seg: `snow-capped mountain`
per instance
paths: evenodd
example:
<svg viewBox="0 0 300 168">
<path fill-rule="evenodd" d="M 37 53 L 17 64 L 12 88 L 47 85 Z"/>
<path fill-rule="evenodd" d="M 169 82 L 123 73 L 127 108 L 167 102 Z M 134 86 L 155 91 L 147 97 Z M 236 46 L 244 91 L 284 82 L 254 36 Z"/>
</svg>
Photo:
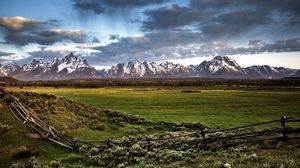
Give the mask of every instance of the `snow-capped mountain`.
<svg viewBox="0 0 300 168">
<path fill-rule="evenodd" d="M 31 63 L 20 66 L 16 64 L 1 66 L 0 69 L 0 73 L 4 76 L 11 76 L 16 78 L 20 80 L 61 80 L 79 78 L 94 78 L 98 76 L 98 72 L 86 62 L 86 60 L 73 55 L 71 52 L 70 54 L 61 59 L 56 58 L 51 61 L 45 61 L 41 59 L 34 59 Z"/>
<path fill-rule="evenodd" d="M 75 56 L 71 52 L 70 54 L 61 59 L 54 59 L 51 61 L 45 61 L 41 59 L 35 59 L 30 63 L 21 66 L 17 64 L 5 65 L 4 66 L 0 64 L 0 76 L 10 76 L 20 80 L 62 80 L 71 79 L 94 78 L 158 78 L 191 77 L 214 78 L 229 78 L 248 79 L 246 78 L 273 79 L 294 76 L 299 74 L 299 71 L 292 69 L 281 67 L 271 67 L 267 65 L 260 66 L 256 65 L 245 68 L 241 67 L 236 61 L 226 56 L 218 56 L 209 61 L 204 61 L 197 65 L 191 65 L 186 67 L 181 64 L 177 64 L 170 62 L 166 62 L 158 63 L 147 61 L 142 62 L 138 61 L 130 61 L 127 63 L 119 63 L 108 69 L 104 69 L 99 71 L 89 65 L 85 59 Z"/>
<path fill-rule="evenodd" d="M 14 63 L 15 64 L 6 65 L 2 66 L 4 65 L 0 65 L 0 75 L 3 76 L 9 76 L 13 75 L 10 73 L 19 73 L 22 69 L 18 64 Z"/>
<path fill-rule="evenodd" d="M 217 56 L 209 61 L 204 61 L 198 65 L 191 65 L 187 67 L 180 64 L 175 64 L 171 62 L 163 62 L 159 64 L 154 62 L 144 61 L 143 63 L 138 61 L 131 61 L 126 64 L 124 63 L 120 63 L 114 66 L 107 70 L 103 71 L 103 77 L 127 78 L 146 77 L 146 78 L 153 77 L 191 77 L 214 78 L 232 78 L 245 79 L 249 78 L 254 79 L 254 78 L 261 79 L 274 79 L 286 77 L 291 76 L 297 71 L 292 69 L 281 67 L 271 67 L 267 65 L 259 66 L 253 66 L 245 68 L 241 67 L 236 61 L 227 56 Z"/>
<path fill-rule="evenodd" d="M 171 62 L 163 62 L 159 64 L 152 62 L 146 61 L 142 62 L 136 61 L 130 61 L 127 63 L 120 63 L 115 66 L 112 66 L 107 72 L 106 78 L 107 77 L 123 77 L 127 78 L 148 77 L 183 77 L 187 75 L 189 75 L 189 69 L 180 64 L 175 64 Z"/>
<path fill-rule="evenodd" d="M 300 76 L 300 70 L 298 70 L 289 77 L 295 77 L 299 78 Z"/>
<path fill-rule="evenodd" d="M 244 78 L 246 73 L 244 69 L 238 65 L 236 61 L 226 56 L 222 57 L 218 56 L 213 59 L 214 60 L 208 61 L 204 61 L 200 64 L 195 66 L 191 65 L 189 66 L 191 74 L 196 77 L 200 77 L 211 78 L 211 77 L 218 78 Z"/>
<path fill-rule="evenodd" d="M 252 66 L 245 68 L 246 72 L 248 77 L 253 78 L 257 78 L 257 77 L 269 79 L 276 78 L 281 78 L 289 76 L 292 76 L 295 72 L 296 71 L 288 68 L 280 67 L 271 67 L 267 65 L 258 66 L 256 65 L 254 66 Z"/>
</svg>

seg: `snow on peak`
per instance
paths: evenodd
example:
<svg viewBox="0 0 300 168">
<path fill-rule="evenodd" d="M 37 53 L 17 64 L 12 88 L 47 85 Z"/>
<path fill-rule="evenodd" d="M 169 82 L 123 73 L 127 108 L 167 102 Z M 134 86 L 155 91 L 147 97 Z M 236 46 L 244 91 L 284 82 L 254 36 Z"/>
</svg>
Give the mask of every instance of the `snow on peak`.
<svg viewBox="0 0 300 168">
<path fill-rule="evenodd" d="M 85 59 L 81 58 L 78 57 L 73 55 L 73 53 L 70 53 L 70 54 L 63 58 L 64 59 L 58 60 L 57 72 L 61 72 L 62 70 L 67 69 L 68 74 L 73 72 L 79 68 L 90 67 L 87 63 Z"/>
<path fill-rule="evenodd" d="M 236 61 L 227 56 L 216 56 L 213 60 L 206 62 L 205 60 L 205 63 L 209 64 L 209 71 L 214 73 L 224 68 L 227 69 L 229 69 L 235 71 L 239 71 L 241 68 L 237 63 Z"/>
</svg>

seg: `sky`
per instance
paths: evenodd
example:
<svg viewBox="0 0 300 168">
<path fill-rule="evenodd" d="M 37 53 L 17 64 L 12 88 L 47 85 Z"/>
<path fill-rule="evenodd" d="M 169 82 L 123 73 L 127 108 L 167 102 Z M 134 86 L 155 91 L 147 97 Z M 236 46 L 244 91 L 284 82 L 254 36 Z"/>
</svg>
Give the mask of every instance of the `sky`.
<svg viewBox="0 0 300 168">
<path fill-rule="evenodd" d="M 97 68 L 106 67 L 122 62 L 126 62 L 131 60 L 163 62 L 170 61 L 186 65 L 199 64 L 204 60 L 209 60 L 218 55 L 233 57 L 241 66 L 262 65 L 281 66 L 300 69 L 300 0 L 294 0 L 25 0 L 0 0 L 0 64 L 17 63 L 21 64 L 28 63 L 35 59 L 51 60 L 56 57 L 61 58 L 71 52 L 86 58 L 89 64 Z"/>
</svg>

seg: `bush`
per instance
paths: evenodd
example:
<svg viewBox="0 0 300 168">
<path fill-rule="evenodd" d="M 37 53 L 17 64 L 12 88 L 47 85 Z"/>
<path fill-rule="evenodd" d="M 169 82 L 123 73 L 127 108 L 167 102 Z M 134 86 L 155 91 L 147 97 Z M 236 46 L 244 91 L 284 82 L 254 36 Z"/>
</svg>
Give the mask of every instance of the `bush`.
<svg viewBox="0 0 300 168">
<path fill-rule="evenodd" d="M 0 133 L 4 133 L 9 131 L 10 128 L 11 130 L 11 126 L 2 124 L 0 122 Z"/>
<path fill-rule="evenodd" d="M 33 156 L 37 156 L 41 155 L 38 153 L 40 152 L 34 151 L 26 146 L 22 146 L 18 147 L 13 153 L 13 156 L 12 157 L 16 159 L 19 159 Z"/>
<path fill-rule="evenodd" d="M 59 168 L 60 166 L 60 162 L 58 161 L 52 160 L 49 164 L 50 168 Z"/>
<path fill-rule="evenodd" d="M 10 95 L 5 95 L 3 98 L 4 102 L 9 103 L 7 104 L 14 102 L 14 98 Z"/>
<path fill-rule="evenodd" d="M 25 165 L 26 168 L 43 168 L 44 166 L 40 163 L 39 162 L 35 157 L 31 157 Z"/>
<path fill-rule="evenodd" d="M 25 168 L 23 164 L 19 163 L 14 163 L 9 167 L 12 168 Z"/>
<path fill-rule="evenodd" d="M 61 159 L 61 162 L 66 163 L 74 163 L 79 162 L 84 159 L 83 156 L 82 156 L 75 154 L 72 153 L 70 154 L 65 157 Z"/>
<path fill-rule="evenodd" d="M 94 120 L 89 120 L 88 123 L 89 128 L 96 130 L 104 130 L 105 129 L 105 125 L 98 120 L 96 119 L 92 119 Z"/>
</svg>

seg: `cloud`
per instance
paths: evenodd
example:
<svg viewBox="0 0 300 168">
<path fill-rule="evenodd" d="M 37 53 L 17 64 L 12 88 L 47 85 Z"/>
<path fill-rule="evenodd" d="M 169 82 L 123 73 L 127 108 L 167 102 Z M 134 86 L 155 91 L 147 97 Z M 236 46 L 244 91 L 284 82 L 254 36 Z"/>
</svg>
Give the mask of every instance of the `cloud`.
<svg viewBox="0 0 300 168">
<path fill-rule="evenodd" d="M 14 53 L 9 53 L 0 51 L 0 57 L 5 56 L 10 56 L 16 54 Z"/>
<path fill-rule="evenodd" d="M 76 43 L 84 43 L 86 39 L 86 33 L 82 31 L 78 30 L 74 30 L 54 29 L 49 29 L 45 30 L 41 30 L 29 32 L 21 33 L 15 33 L 7 34 L 4 39 L 9 44 L 13 44 L 23 46 L 31 43 L 35 43 L 43 45 L 50 45 L 56 43 L 54 42 L 59 42 L 68 41 Z"/>
<path fill-rule="evenodd" d="M 202 50 L 201 55 L 203 54 L 203 51 L 210 51 L 205 54 L 212 55 L 214 54 L 212 53 L 216 53 L 220 55 L 237 55 L 235 54 L 241 55 L 254 54 L 266 52 L 274 53 L 281 52 L 287 52 L 300 51 L 300 37 L 296 38 L 294 38 L 282 40 L 278 40 L 274 42 L 270 43 L 265 42 L 262 40 L 249 40 L 248 45 L 243 47 L 237 47 L 229 46 L 223 43 L 216 43 L 208 44 L 201 46 Z"/>
<path fill-rule="evenodd" d="M 300 51 L 300 38 L 294 38 L 290 39 L 278 40 L 271 44 L 266 43 L 260 48 L 265 49 L 265 51 L 273 52 L 277 52 L 294 51 Z"/>
<path fill-rule="evenodd" d="M 11 53 L 0 51 L 0 65 L 1 67 L 1 63 L 5 63 L 5 62 L 9 61 L 12 56 L 16 54 L 15 53 Z"/>
<path fill-rule="evenodd" d="M 116 42 L 103 46 L 93 47 L 92 49 L 100 51 L 98 52 L 92 52 L 87 58 L 89 62 L 93 62 L 93 65 L 102 65 L 113 64 L 117 62 L 126 62 L 130 60 L 138 60 L 142 61 L 146 60 L 155 61 L 161 61 L 173 59 L 177 59 L 206 56 L 246 54 L 253 54 L 265 52 L 277 52 L 300 51 L 300 38 L 295 38 L 280 40 L 270 43 L 268 43 L 262 40 L 249 40 L 248 45 L 241 47 L 236 47 L 223 42 L 209 42 L 202 40 L 201 33 L 184 31 L 169 31 L 165 32 L 157 32 L 147 33 L 142 36 L 135 36 L 123 38 Z"/>
<path fill-rule="evenodd" d="M 200 10 L 212 10 L 227 9 L 238 8 L 243 7 L 244 9 L 249 7 L 253 9 L 254 7 L 258 10 L 263 10 L 268 11 L 279 10 L 283 12 L 288 12 L 294 14 L 300 14 L 299 10 L 300 2 L 297 0 L 274 0 L 270 1 L 254 0 L 232 0 L 225 2 L 223 1 L 225 0 L 190 0 L 190 7 L 199 9 Z"/>
<path fill-rule="evenodd" d="M 192 9 L 188 7 L 183 7 L 175 4 L 173 5 L 152 10 L 147 10 L 143 13 L 149 18 L 142 22 L 142 29 L 145 30 L 166 29 L 175 28 L 186 25 L 191 24 L 191 23 L 203 20 L 207 17 L 207 13 L 201 12 L 197 10 Z"/>
<path fill-rule="evenodd" d="M 120 36 L 118 35 L 109 35 L 109 40 L 120 40 Z"/>
<path fill-rule="evenodd" d="M 31 25 L 35 25 L 44 23 L 44 22 L 32 19 L 30 19 L 18 16 L 14 16 L 16 17 L 4 17 L 0 18 L 0 25 L 5 28 L 11 30 L 15 31 L 19 31 L 23 29 L 24 29 L 25 26 Z"/>
<path fill-rule="evenodd" d="M 168 0 L 72 0 L 74 8 L 80 10 L 78 11 L 86 12 L 91 11 L 97 14 L 104 13 L 109 11 L 113 11 L 119 9 L 129 8 L 140 7 L 146 6 L 152 4 L 158 4 L 166 1 Z"/>
<path fill-rule="evenodd" d="M 50 60 L 54 58 L 60 58 L 70 53 L 72 51 L 66 50 L 40 50 L 38 51 L 29 52 L 28 54 L 31 55 L 25 59 L 31 61 L 33 59 L 41 59 Z"/>
<path fill-rule="evenodd" d="M 28 52 L 28 56 L 21 58 L 13 60 L 13 62 L 17 63 L 21 65 L 23 64 L 27 64 L 32 62 L 32 60 L 37 59 L 41 59 L 45 61 L 51 61 L 56 58 L 61 58 L 67 55 L 72 51 L 68 50 L 54 49 L 44 50 L 46 49 L 42 50 L 44 49 L 36 51 Z M 12 60 L 9 61 L 12 62 Z"/>
<path fill-rule="evenodd" d="M 4 31 L 4 39 L 7 44 L 12 44 L 22 46 L 32 43 L 35 43 L 43 45 L 50 45 L 56 42 L 63 42 L 65 41 L 77 43 L 82 43 L 86 42 L 88 34 L 83 31 L 79 30 L 70 30 L 57 28 L 59 24 L 59 20 L 52 20 L 42 21 L 34 19 L 30 19 L 16 16 L 17 17 L 4 17 L 0 18 L 0 27 L 4 28 L 7 31 Z"/>
<path fill-rule="evenodd" d="M 93 37 L 93 40 L 92 38 L 91 43 L 100 43 L 100 41 L 97 37 Z"/>
<path fill-rule="evenodd" d="M 199 40 L 200 33 L 187 32 L 177 31 L 168 31 L 170 32 L 165 32 L 147 33 L 142 36 L 134 36 L 122 38 L 117 41 L 104 46 L 93 47 L 94 50 L 100 51 L 92 53 L 88 59 L 92 59 L 93 61 L 101 64 L 112 63 L 131 60 L 161 60 L 167 57 L 173 57 L 175 52 L 174 50 L 181 47 L 181 46 L 195 43 L 199 43 L 200 39 Z"/>
<path fill-rule="evenodd" d="M 233 12 L 220 15 L 213 18 L 210 21 L 203 25 L 200 25 L 200 28 L 205 39 L 213 39 L 220 38 L 224 36 L 236 36 L 237 34 L 253 30 L 255 28 L 256 28 L 260 25 L 265 25 L 271 22 L 271 20 L 266 16 L 264 12 L 250 11 L 235 11 L 237 12 Z"/>
<path fill-rule="evenodd" d="M 16 16 L 14 17 L 1 17 L 0 20 L 0 27 L 1 27 L 8 31 L 12 33 L 27 31 L 39 30 L 43 29 L 47 29 L 52 27 L 56 27 L 61 23 L 57 20 L 53 19 L 45 21 L 44 20 L 40 20 L 25 18 L 20 16 Z"/>
<path fill-rule="evenodd" d="M 286 29 L 300 27 L 300 0 L 288 0 L 284 1 L 280 0 L 267 1 L 257 0 L 234 0 L 226 2 L 223 0 L 191 0 L 188 6 L 173 5 L 157 8 L 146 10 L 144 13 L 146 17 L 142 22 L 141 30 L 146 32 L 153 31 L 160 31 L 181 29 L 201 32 L 203 37 L 207 40 L 213 40 L 225 37 L 235 38 L 242 33 L 246 34 L 257 31 L 263 26 L 274 26 L 273 32 L 283 34 Z M 268 31 L 266 27 L 264 30 L 267 34 Z M 294 31 L 293 34 L 298 33 Z"/>
<path fill-rule="evenodd" d="M 104 9 L 102 5 L 96 1 L 90 0 L 73 0 L 73 4 L 74 8 L 79 10 L 82 11 L 92 11 L 97 14 L 103 13 L 104 11 Z"/>
</svg>

